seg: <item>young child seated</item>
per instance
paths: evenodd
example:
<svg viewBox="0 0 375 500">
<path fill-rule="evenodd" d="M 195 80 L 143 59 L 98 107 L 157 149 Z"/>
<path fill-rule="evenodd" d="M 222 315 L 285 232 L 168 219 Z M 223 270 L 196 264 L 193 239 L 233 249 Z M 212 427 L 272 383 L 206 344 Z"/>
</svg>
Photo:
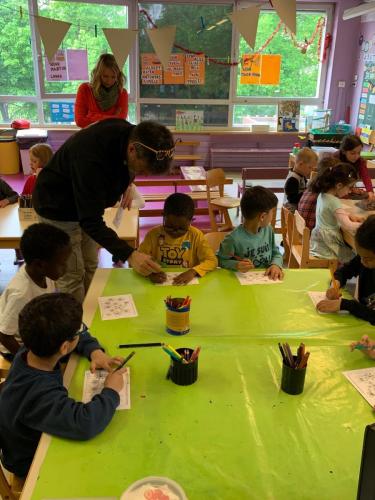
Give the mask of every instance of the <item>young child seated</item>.
<svg viewBox="0 0 375 500">
<path fill-rule="evenodd" d="M 296 156 L 295 164 L 293 169 L 289 171 L 288 175 L 285 182 L 284 189 L 285 195 L 283 205 L 293 212 L 297 209 L 297 206 L 306 188 L 307 181 L 312 171 L 316 169 L 318 158 L 317 154 L 309 148 L 305 147 L 300 150 Z"/>
<path fill-rule="evenodd" d="M 341 229 L 349 231 L 356 231 L 364 218 L 349 215 L 341 205 L 339 198 L 345 197 L 351 191 L 357 180 L 357 173 L 354 167 L 346 163 L 341 163 L 333 167 L 326 169 L 317 179 L 312 187 L 312 191 L 319 194 L 317 201 L 316 216 L 316 225 L 311 233 L 310 246 L 311 254 L 322 259 L 336 259 L 342 262 L 349 262 L 354 256 L 353 251 L 344 241 Z"/>
<path fill-rule="evenodd" d="M 13 204 L 17 202 L 18 198 L 18 193 L 14 191 L 8 183 L 2 179 L 0 179 L 0 208 L 3 208 L 10 204 Z"/>
<path fill-rule="evenodd" d="M 304 191 L 298 204 L 298 211 L 300 215 L 304 218 L 306 225 L 311 231 L 315 227 L 316 219 L 316 208 L 318 193 L 313 191 L 313 187 L 320 175 L 328 168 L 336 166 L 339 162 L 336 157 L 330 156 L 326 156 L 321 159 L 318 164 L 316 176 L 309 182 L 305 191 Z"/>
<path fill-rule="evenodd" d="M 53 281 L 64 275 L 68 258 L 71 252 L 70 237 L 63 231 L 46 223 L 39 223 L 28 226 L 21 238 L 21 248 L 26 264 L 19 269 L 0 297 L 0 355 L 11 361 L 21 345 L 21 340 L 18 330 L 18 316 L 20 311 L 30 300 L 39 295 L 56 291 Z"/>
<path fill-rule="evenodd" d="M 32 173 L 27 179 L 23 188 L 22 195 L 32 195 L 35 185 L 37 177 L 41 169 L 44 168 L 51 158 L 52 158 L 53 154 L 52 148 L 47 144 L 36 144 L 31 147 L 29 151 L 30 161 L 30 166 Z"/>
<path fill-rule="evenodd" d="M 326 294 L 328 300 L 324 300 L 317 304 L 317 309 L 322 312 L 335 312 L 341 310 L 346 310 L 355 316 L 367 321 L 375 326 L 375 214 L 366 219 L 364 223 L 359 227 L 355 235 L 355 243 L 357 255 L 348 263 L 339 268 L 334 274 L 335 281 L 327 291 Z M 358 275 L 358 300 L 350 300 L 342 298 L 339 289 L 345 285 L 347 280 Z"/>
<path fill-rule="evenodd" d="M 124 368 L 112 372 L 107 376 L 104 389 L 88 403 L 84 404 L 73 400 L 64 386 L 59 360 L 74 350 L 91 361 L 91 371 L 98 369 L 112 370 L 113 365 L 119 365 L 123 358 L 111 358 L 105 354 L 95 338 L 91 337 L 82 321 L 82 307 L 70 294 L 57 293 L 38 296 L 28 303 L 19 314 L 19 330 L 24 346 L 17 354 L 0 393 L 0 429 L 1 461 L 5 468 L 19 477 L 26 476 L 42 432 L 61 437 L 78 440 L 88 440 L 103 431 L 110 422 L 119 403 L 119 393 L 122 389 Z"/>
<path fill-rule="evenodd" d="M 360 138 L 355 135 L 346 135 L 343 139 L 340 145 L 339 151 L 332 155 L 341 162 L 348 163 L 352 165 L 356 170 L 357 176 L 363 182 L 367 194 L 370 200 L 374 200 L 374 195 L 371 178 L 367 166 L 367 161 L 360 156 L 363 148 L 363 144 Z M 351 192 L 357 194 L 363 193 L 363 190 L 353 186 Z"/>
<path fill-rule="evenodd" d="M 234 270 L 242 272 L 246 272 L 253 268 L 266 268 L 265 274 L 274 280 L 283 279 L 283 273 L 282 268 L 283 258 L 275 242 L 274 231 L 270 224 L 273 216 L 273 211 L 277 206 L 278 201 L 276 195 L 270 190 L 261 186 L 254 186 L 246 190 L 241 199 L 241 210 L 244 222 L 226 236 L 220 246 L 218 254 L 219 264 L 222 268 Z"/>
<path fill-rule="evenodd" d="M 174 193 L 166 199 L 163 211 L 163 225 L 152 228 L 146 235 L 138 250 L 149 255 L 163 267 L 171 266 L 187 268 L 186 271 L 178 275 L 174 280 L 174 284 L 179 285 L 187 284 L 196 276 L 202 277 L 208 272 L 214 270 L 217 266 L 217 259 L 200 230 L 190 225 L 194 214 L 194 203 L 191 197 L 182 193 Z M 149 274 L 152 283 L 163 283 L 167 277 L 164 272 Z"/>
</svg>

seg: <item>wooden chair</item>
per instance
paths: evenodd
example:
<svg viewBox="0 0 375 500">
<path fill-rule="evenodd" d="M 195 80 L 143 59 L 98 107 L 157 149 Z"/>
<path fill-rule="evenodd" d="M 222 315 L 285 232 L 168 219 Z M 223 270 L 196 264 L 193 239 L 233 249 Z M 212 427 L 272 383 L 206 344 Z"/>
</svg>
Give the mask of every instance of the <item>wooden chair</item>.
<svg viewBox="0 0 375 500">
<path fill-rule="evenodd" d="M 232 221 L 231 221 L 228 210 L 231 208 L 237 208 L 240 204 L 240 198 L 225 196 L 224 191 L 225 172 L 220 168 L 216 168 L 207 171 L 206 176 L 207 199 L 208 209 L 212 231 L 217 232 L 220 226 L 223 231 L 227 231 L 233 229 Z M 217 211 L 223 215 L 224 223 L 218 224 L 216 220 L 215 211 Z M 219 193 L 219 197 L 217 197 L 217 190 Z"/>
<path fill-rule="evenodd" d="M 230 232 L 226 232 L 223 231 L 219 232 L 211 232 L 207 233 L 204 235 L 209 245 L 215 253 L 219 250 L 220 244 L 228 233 Z"/>
<path fill-rule="evenodd" d="M 24 483 L 25 480 L 18 477 L 13 474 L 9 474 L 10 480 L 8 481 L 3 469 L 0 465 L 0 497 L 4 500 L 18 500 L 21 494 Z"/>
<path fill-rule="evenodd" d="M 7 377 L 11 364 L 11 363 L 6 360 L 0 355 L 0 379 L 3 379 Z"/>
<path fill-rule="evenodd" d="M 331 268 L 335 269 L 337 266 L 337 260 L 335 259 L 330 260 L 318 258 L 310 255 L 310 231 L 306 226 L 305 221 L 301 215 L 296 211 L 294 214 L 294 222 L 290 247 L 289 268 Z"/>
<path fill-rule="evenodd" d="M 290 251 L 293 231 L 294 219 L 294 215 L 289 209 L 282 205 L 281 212 L 281 230 L 284 252 L 284 263 L 288 264 L 290 257 Z"/>
</svg>

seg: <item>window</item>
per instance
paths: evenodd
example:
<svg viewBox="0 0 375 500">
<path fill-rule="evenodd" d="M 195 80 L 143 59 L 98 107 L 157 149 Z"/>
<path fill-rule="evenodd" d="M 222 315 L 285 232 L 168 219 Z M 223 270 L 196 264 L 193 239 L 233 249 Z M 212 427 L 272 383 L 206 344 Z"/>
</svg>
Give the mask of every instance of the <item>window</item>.
<svg viewBox="0 0 375 500">
<path fill-rule="evenodd" d="M 26 118 L 33 122 L 51 126 L 74 123 L 70 119 L 77 89 L 82 80 L 48 82 L 45 74 L 44 49 L 40 40 L 35 20 L 35 14 L 73 23 L 59 48 L 66 49 L 87 49 L 89 75 L 100 54 L 111 50 L 101 27 L 139 29 L 138 37 L 124 69 L 127 80 L 126 87 L 129 94 L 129 121 L 135 123 L 141 119 L 157 119 L 171 127 L 176 124 L 176 110 L 204 110 L 204 125 L 211 127 L 239 127 L 248 128 L 253 124 L 268 124 L 271 130 L 276 130 L 278 102 L 282 99 L 295 99 L 301 102 L 301 131 L 314 109 L 322 107 L 324 98 L 325 70 L 326 64 L 321 65 L 317 38 L 304 54 L 293 45 L 289 36 L 281 29 L 262 53 L 282 55 L 280 85 L 250 85 L 240 83 L 240 66 L 232 67 L 227 62 L 240 60 L 242 55 L 253 52 L 234 28 L 228 16 L 234 8 L 242 8 L 257 0 L 245 0 L 237 2 L 230 0 L 166 0 L 138 2 L 134 0 L 12 0 L 0 0 L 0 44 L 2 52 L 0 60 L 0 122 L 8 123 L 17 118 Z M 153 26 L 150 20 L 159 27 L 177 25 L 175 44 L 172 53 L 187 57 L 183 48 L 204 54 L 205 85 L 185 84 L 167 84 L 149 85 L 141 82 L 141 55 L 154 52 L 145 29 Z M 324 18 L 326 25 L 322 34 L 322 46 L 326 29 L 330 30 L 332 8 L 330 4 L 299 2 L 297 17 L 297 38 L 300 42 L 312 36 L 320 18 Z M 256 49 L 262 46 L 279 23 L 278 15 L 265 2 L 260 13 L 256 45 Z M 216 59 L 220 64 L 209 62 L 209 58 Z"/>
<path fill-rule="evenodd" d="M 285 35 L 283 29 L 280 29 L 263 53 L 277 54 L 281 55 L 280 85 L 246 85 L 240 83 L 241 66 L 239 64 L 237 75 L 237 96 L 292 98 L 314 98 L 319 96 L 320 72 L 320 54 L 318 54 L 318 36 L 304 54 L 291 43 L 290 35 Z M 255 52 L 261 47 L 275 30 L 279 22 L 279 18 L 274 11 L 261 11 L 259 19 L 255 48 Z M 326 19 L 326 12 L 303 12 L 299 11 L 297 15 L 297 28 L 298 40 L 309 39 L 313 33 L 320 18 Z M 239 59 L 245 54 L 252 54 L 251 50 L 244 39 L 240 35 L 239 48 Z M 324 31 L 322 38 L 324 40 Z"/>
</svg>

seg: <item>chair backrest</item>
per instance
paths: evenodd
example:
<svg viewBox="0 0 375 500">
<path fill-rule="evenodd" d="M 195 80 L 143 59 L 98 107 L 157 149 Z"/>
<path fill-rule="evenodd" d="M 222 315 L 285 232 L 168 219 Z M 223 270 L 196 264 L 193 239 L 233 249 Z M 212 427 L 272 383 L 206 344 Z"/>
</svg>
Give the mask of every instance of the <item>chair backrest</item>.
<svg viewBox="0 0 375 500">
<path fill-rule="evenodd" d="M 1 466 L 0 467 L 0 497 L 4 500 L 18 500 L 20 493 L 13 490 L 10 483 L 8 481 Z"/>
<path fill-rule="evenodd" d="M 220 197 L 224 197 L 224 188 L 225 174 L 223 169 L 219 168 L 215 168 L 207 171 L 206 176 L 207 196 L 209 203 L 211 198 L 210 193 L 211 189 L 218 187 Z"/>
<path fill-rule="evenodd" d="M 286 207 L 282 205 L 281 212 L 281 228 L 282 236 L 285 246 L 285 243 L 290 247 L 292 241 L 294 221 L 294 217 L 292 212 Z"/>
<path fill-rule="evenodd" d="M 209 245 L 214 252 L 217 252 L 220 246 L 220 244 L 228 233 L 230 232 L 209 232 L 204 235 Z"/>
<path fill-rule="evenodd" d="M 300 215 L 298 211 L 295 211 L 294 216 L 294 222 L 293 231 L 292 244 L 299 244 L 302 246 L 301 251 L 301 260 L 299 263 L 301 267 L 305 267 L 309 263 L 310 241 L 310 230 L 306 226 L 304 218 Z"/>
</svg>

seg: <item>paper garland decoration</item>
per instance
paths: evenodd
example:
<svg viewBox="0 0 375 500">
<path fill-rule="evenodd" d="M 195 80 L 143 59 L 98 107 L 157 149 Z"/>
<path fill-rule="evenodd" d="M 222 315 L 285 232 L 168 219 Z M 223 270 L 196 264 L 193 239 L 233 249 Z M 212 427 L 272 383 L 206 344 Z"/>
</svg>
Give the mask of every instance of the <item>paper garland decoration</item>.
<svg viewBox="0 0 375 500">
<path fill-rule="evenodd" d="M 156 29 L 146 29 L 146 31 L 157 56 L 161 63 L 164 69 L 167 69 L 173 45 L 175 40 L 176 26 L 169 26 L 165 27 Z"/>
<path fill-rule="evenodd" d="M 122 69 L 128 57 L 134 43 L 137 34 L 137 30 L 129 29 L 102 28 L 105 36 L 120 69 Z"/>
<path fill-rule="evenodd" d="M 35 16 L 38 29 L 40 36 L 44 46 L 45 52 L 49 62 L 51 62 L 67 32 L 72 24 L 70 23 L 56 20 L 40 16 Z"/>
<path fill-rule="evenodd" d="M 260 6 L 254 5 L 245 9 L 237 11 L 234 11 L 227 16 L 231 19 L 232 23 L 237 29 L 246 41 L 248 45 L 254 49 L 256 37 L 258 25 L 258 21 L 260 12 Z"/>
<path fill-rule="evenodd" d="M 293 34 L 296 34 L 296 0 L 271 0 L 274 8 L 282 21 L 289 29 Z"/>
</svg>

